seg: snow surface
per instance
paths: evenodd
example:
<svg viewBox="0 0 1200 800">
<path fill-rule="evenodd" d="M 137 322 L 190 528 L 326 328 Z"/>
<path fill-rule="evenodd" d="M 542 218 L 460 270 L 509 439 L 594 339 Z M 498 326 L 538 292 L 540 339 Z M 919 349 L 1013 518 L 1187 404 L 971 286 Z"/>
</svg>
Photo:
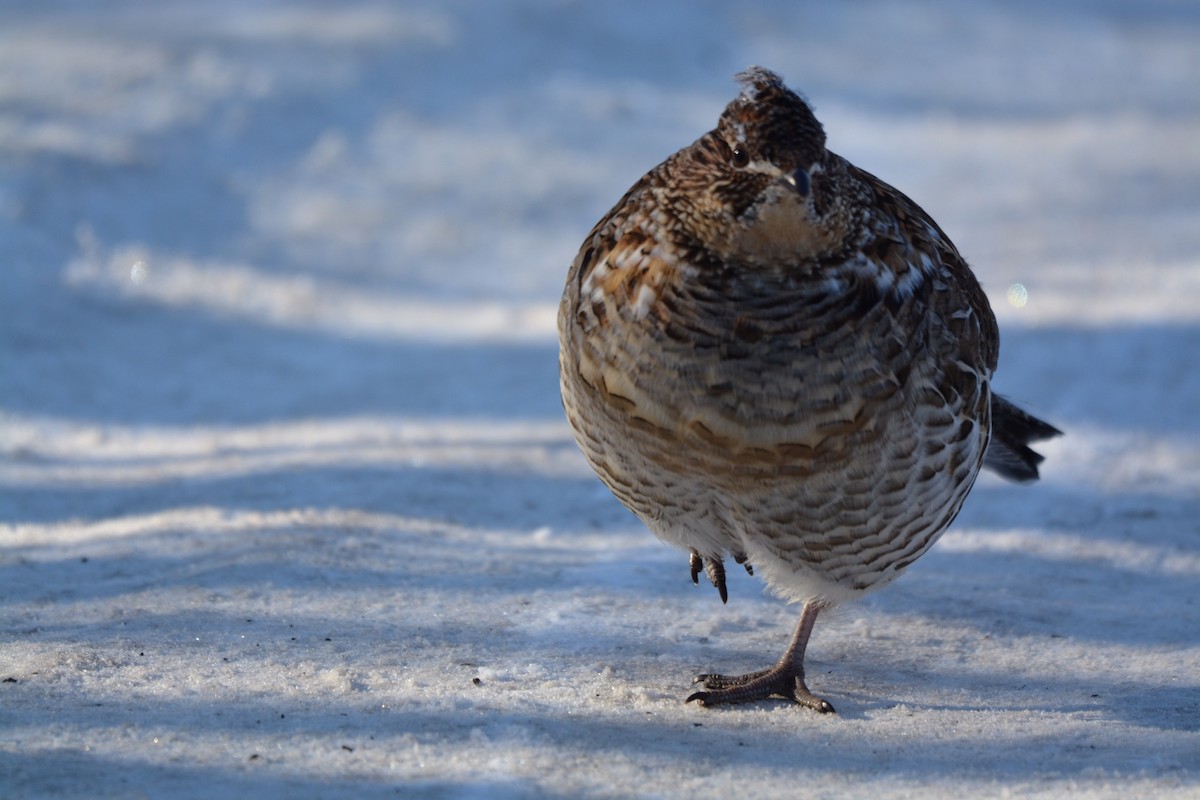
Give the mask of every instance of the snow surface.
<svg viewBox="0 0 1200 800">
<path fill-rule="evenodd" d="M 1200 780 L 1200 6 L 1184 2 L 827 3 L 543 2 L 41 2 L 0 4 L 0 797 L 1001 797 L 1198 797 Z M 936 217 L 978 269 L 1004 327 L 999 389 L 1068 431 L 1048 446 L 1043 482 L 1026 488 L 983 479 L 945 540 L 892 587 L 820 620 L 809 653 L 810 683 L 840 711 L 826 718 L 778 702 L 711 711 L 682 703 L 694 672 L 764 667 L 785 645 L 798 610 L 767 596 L 756 579 L 731 573 L 730 604 L 689 583 L 685 556 L 656 542 L 592 477 L 570 440 L 557 400 L 554 310 L 566 268 L 588 228 L 644 170 L 709 128 L 736 90 L 731 74 L 755 62 L 777 69 L 814 101 L 834 149 L 904 189 Z"/>
</svg>

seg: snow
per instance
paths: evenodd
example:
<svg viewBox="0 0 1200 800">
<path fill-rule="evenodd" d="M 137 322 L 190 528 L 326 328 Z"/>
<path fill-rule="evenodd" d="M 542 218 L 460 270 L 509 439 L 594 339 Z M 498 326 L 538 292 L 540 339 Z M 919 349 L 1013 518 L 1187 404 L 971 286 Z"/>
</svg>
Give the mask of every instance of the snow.
<svg viewBox="0 0 1200 800">
<path fill-rule="evenodd" d="M 520 2 L 83 2 L 0 3 L 0 708 L 0 797 L 32 797 L 831 797 L 1195 797 L 1200 791 L 1200 259 L 1200 8 L 1176 2 L 744 4 Z M 586 231 L 643 171 L 708 128 L 737 89 L 731 76 L 754 62 L 777 70 L 814 102 L 834 149 L 908 192 L 937 219 L 976 267 L 1003 325 L 999 390 L 1068 431 L 1045 448 L 1044 480 L 1028 488 L 981 478 L 950 534 L 893 586 L 819 620 L 809 652 L 810 684 L 840 711 L 826 718 L 778 702 L 711 711 L 682 703 L 694 672 L 765 667 L 783 649 L 798 613 L 731 569 L 729 606 L 689 582 L 685 555 L 656 542 L 593 477 L 572 443 L 557 398 L 554 312 L 566 269 Z"/>
</svg>

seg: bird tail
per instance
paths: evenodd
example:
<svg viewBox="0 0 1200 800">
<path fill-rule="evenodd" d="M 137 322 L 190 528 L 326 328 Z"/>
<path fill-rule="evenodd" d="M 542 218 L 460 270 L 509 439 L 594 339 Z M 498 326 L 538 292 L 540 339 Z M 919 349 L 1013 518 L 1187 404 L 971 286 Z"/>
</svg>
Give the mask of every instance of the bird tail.
<svg viewBox="0 0 1200 800">
<path fill-rule="evenodd" d="M 1062 431 L 1026 412 L 1002 397 L 994 394 L 991 399 L 992 432 L 983 465 L 1009 480 L 1024 482 L 1036 480 L 1039 476 L 1038 466 L 1045 458 L 1029 447 L 1029 443 L 1061 435 Z"/>
</svg>

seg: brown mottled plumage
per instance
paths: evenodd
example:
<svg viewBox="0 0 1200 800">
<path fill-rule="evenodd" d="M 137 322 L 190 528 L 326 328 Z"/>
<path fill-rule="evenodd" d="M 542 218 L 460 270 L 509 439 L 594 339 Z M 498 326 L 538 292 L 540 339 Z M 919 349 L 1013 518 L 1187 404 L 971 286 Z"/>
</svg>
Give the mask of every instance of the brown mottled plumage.
<svg viewBox="0 0 1200 800">
<path fill-rule="evenodd" d="M 582 451 L 603 481 L 657 536 L 690 552 L 692 579 L 703 570 L 726 599 L 723 556 L 755 568 L 774 591 L 805 606 L 784 658 L 769 670 L 738 677 L 701 675 L 705 689 L 687 698 L 708 705 L 782 696 L 825 712 L 833 708 L 807 691 L 802 656 L 818 610 L 887 583 L 927 550 L 952 521 L 983 465 L 1017 481 L 1035 479 L 1040 458 L 1026 444 L 1059 431 L 990 393 L 1000 337 L 986 297 L 962 257 L 933 220 L 905 195 L 825 149 L 824 131 L 807 104 L 768 70 L 753 68 L 739 76 L 743 93 L 726 108 L 717 127 L 646 174 L 589 234 L 570 270 L 559 314 L 561 383 L 565 410 Z"/>
</svg>

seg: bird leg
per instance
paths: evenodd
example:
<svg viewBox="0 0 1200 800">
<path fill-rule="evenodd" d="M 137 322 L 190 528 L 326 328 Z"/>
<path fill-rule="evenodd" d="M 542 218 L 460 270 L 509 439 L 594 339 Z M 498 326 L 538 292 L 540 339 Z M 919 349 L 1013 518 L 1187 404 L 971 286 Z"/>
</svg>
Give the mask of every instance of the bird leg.
<svg viewBox="0 0 1200 800">
<path fill-rule="evenodd" d="M 717 705 L 752 702 L 773 697 L 781 697 L 823 713 L 834 713 L 834 708 L 828 702 L 812 694 L 805 683 L 803 662 L 806 648 L 816 618 L 822 606 L 814 602 L 807 602 L 804 607 L 788 648 L 776 664 L 769 669 L 738 676 L 701 674 L 694 681 L 703 684 L 706 690 L 693 693 L 684 702 L 695 701 L 705 707 Z"/>
<path fill-rule="evenodd" d="M 718 557 L 712 557 L 706 560 L 696 551 L 692 549 L 689 563 L 692 582 L 698 586 L 698 576 L 703 569 L 713 586 L 717 589 L 723 603 L 728 603 L 728 594 L 726 584 L 726 576 L 722 559 Z"/>
</svg>

